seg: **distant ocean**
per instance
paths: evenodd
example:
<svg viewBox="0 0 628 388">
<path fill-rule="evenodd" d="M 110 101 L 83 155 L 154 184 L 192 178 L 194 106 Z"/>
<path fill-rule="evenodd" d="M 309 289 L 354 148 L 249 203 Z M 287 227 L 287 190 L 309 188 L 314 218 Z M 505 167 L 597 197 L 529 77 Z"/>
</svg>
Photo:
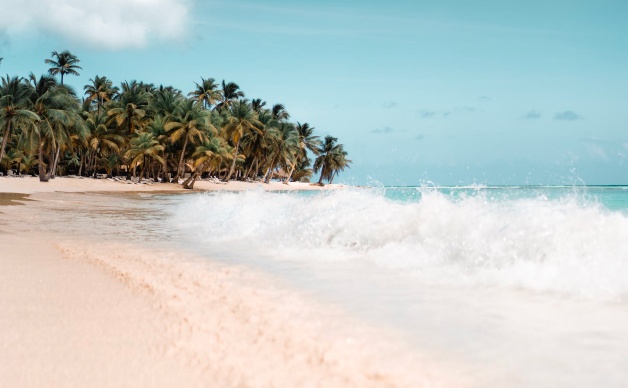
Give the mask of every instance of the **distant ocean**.
<svg viewBox="0 0 628 388">
<path fill-rule="evenodd" d="M 479 386 L 540 387 L 625 387 L 628 381 L 628 186 L 474 186 L 470 187 L 377 187 L 318 192 L 267 193 L 262 189 L 239 193 L 221 192 L 178 195 L 140 194 L 115 206 L 105 194 L 102 205 L 85 214 L 86 219 L 97 217 L 96 233 L 113 233 L 115 238 L 194 252 L 210 260 L 253 267 L 324 302 L 341 308 L 357 318 L 388 328 L 401 336 L 408 344 L 456 366 L 455 374 L 480 382 Z"/>
</svg>

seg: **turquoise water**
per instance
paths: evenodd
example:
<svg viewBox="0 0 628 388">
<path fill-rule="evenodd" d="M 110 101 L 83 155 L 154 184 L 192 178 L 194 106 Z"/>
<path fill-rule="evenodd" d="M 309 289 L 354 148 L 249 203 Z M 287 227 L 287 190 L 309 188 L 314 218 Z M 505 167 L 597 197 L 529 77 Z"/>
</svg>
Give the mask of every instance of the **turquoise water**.
<svg viewBox="0 0 628 388">
<path fill-rule="evenodd" d="M 612 186 L 484 186 L 462 187 L 392 187 L 374 188 L 374 190 L 383 192 L 386 197 L 394 200 L 407 202 L 420 201 L 422 193 L 436 191 L 455 200 L 476 196 L 482 196 L 491 201 L 501 201 L 525 199 L 559 200 L 569 198 L 577 198 L 582 204 L 589 204 L 598 203 L 610 210 L 628 211 L 628 186 L 620 185 Z"/>
</svg>

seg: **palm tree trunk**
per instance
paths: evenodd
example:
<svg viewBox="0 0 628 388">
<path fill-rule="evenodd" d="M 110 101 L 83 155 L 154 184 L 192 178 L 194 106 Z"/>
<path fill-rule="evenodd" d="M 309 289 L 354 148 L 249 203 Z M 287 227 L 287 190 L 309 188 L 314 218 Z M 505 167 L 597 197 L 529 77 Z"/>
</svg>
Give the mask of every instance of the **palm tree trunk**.
<svg viewBox="0 0 628 388">
<path fill-rule="evenodd" d="M 277 154 L 272 160 L 272 161 L 264 177 L 264 183 L 269 183 L 272 178 L 272 170 L 273 170 L 279 155 Z"/>
<path fill-rule="evenodd" d="M 178 180 L 179 176 L 183 174 L 183 162 L 186 149 L 188 141 L 188 137 L 186 135 L 183 148 L 181 154 L 178 167 L 177 174 L 175 177 L 175 183 L 178 183 Z"/>
<path fill-rule="evenodd" d="M 290 171 L 288 175 L 284 181 L 285 184 L 288 184 L 290 181 L 292 176 L 295 169 L 294 165 L 293 167 L 292 165 Z"/>
<path fill-rule="evenodd" d="M 183 182 L 183 188 L 186 189 L 193 189 L 194 184 L 195 182 L 198 178 L 209 165 L 211 161 L 206 161 L 201 164 L 201 165 L 197 167 L 193 174 L 187 179 Z"/>
<path fill-rule="evenodd" d="M 251 173 L 252 170 L 255 162 L 257 159 L 257 157 L 255 157 L 253 161 L 251 163 L 246 173 L 245 172 L 245 177 L 247 177 L 248 178 Z"/>
<path fill-rule="evenodd" d="M 225 182 L 229 182 L 230 179 L 232 175 L 235 170 L 235 166 L 237 157 L 237 155 L 240 143 L 240 139 L 239 138 L 234 149 L 233 160 L 231 166 L 231 167 L 227 176 L 224 180 Z"/>
<path fill-rule="evenodd" d="M 49 179 L 46 175 L 43 159 L 43 140 L 40 135 L 39 139 L 38 148 L 38 164 L 39 176 L 40 182 L 48 182 Z"/>
<path fill-rule="evenodd" d="M 56 175 L 56 170 L 57 170 L 60 153 L 60 145 L 57 146 L 56 154 L 54 160 L 53 166 L 51 172 L 51 179 L 54 179 Z"/>
<path fill-rule="evenodd" d="M 85 153 L 83 152 L 81 152 L 81 158 L 78 172 L 78 176 L 81 176 L 82 171 L 83 167 Z"/>
<path fill-rule="evenodd" d="M 8 140 L 11 130 L 11 122 L 10 118 L 7 122 L 7 126 L 5 130 L 4 136 L 2 142 L 0 150 L 0 161 L 4 157 L 6 144 L 7 144 Z"/>
<path fill-rule="evenodd" d="M 144 157 L 143 160 L 142 164 L 142 168 L 141 168 L 139 176 L 138 183 L 141 183 L 145 170 L 146 164 L 146 157 Z"/>
</svg>

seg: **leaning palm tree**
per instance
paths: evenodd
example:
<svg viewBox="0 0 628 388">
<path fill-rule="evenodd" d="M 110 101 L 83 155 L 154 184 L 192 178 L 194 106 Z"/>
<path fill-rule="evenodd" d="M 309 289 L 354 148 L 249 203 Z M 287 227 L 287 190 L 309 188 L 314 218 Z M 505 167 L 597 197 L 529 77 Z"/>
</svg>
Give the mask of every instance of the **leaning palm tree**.
<svg viewBox="0 0 628 388">
<path fill-rule="evenodd" d="M 124 156 L 130 161 L 130 168 L 134 168 L 141 164 L 142 168 L 139 177 L 139 181 L 140 183 L 146 170 L 147 165 L 153 161 L 156 161 L 162 164 L 166 162 L 160 154 L 165 148 L 158 142 L 151 133 L 141 132 L 129 142 L 129 148 Z"/>
<path fill-rule="evenodd" d="M 80 61 L 76 56 L 65 50 L 60 53 L 53 51 L 51 55 L 57 60 L 51 59 L 46 59 L 44 63 L 52 65 L 48 72 L 52 75 L 60 74 L 60 82 L 62 86 L 64 83 L 64 75 L 68 74 L 75 75 L 79 75 L 76 69 L 83 69 L 77 65 Z"/>
<path fill-rule="evenodd" d="M 314 163 L 314 172 L 322 171 L 318 184 L 323 185 L 322 181 L 324 179 L 331 183 L 335 175 L 340 171 L 349 166 L 352 161 L 346 158 L 347 154 L 342 145 L 337 143 L 337 138 L 327 135 L 319 148 L 319 154 Z"/>
<path fill-rule="evenodd" d="M 202 145 L 197 146 L 193 154 L 195 170 L 188 179 L 185 180 L 183 184 L 183 188 L 188 189 L 192 189 L 196 180 L 214 163 L 219 169 L 221 161 L 228 156 L 228 151 L 224 139 L 217 137 L 213 137 L 200 144 Z"/>
<path fill-rule="evenodd" d="M 260 124 L 257 113 L 252 109 L 250 105 L 244 101 L 238 101 L 233 103 L 229 110 L 230 115 L 227 123 L 224 128 L 225 136 L 232 142 L 234 146 L 232 163 L 229 172 L 225 178 L 224 181 L 228 182 L 235 171 L 235 167 L 241 141 L 243 137 L 250 132 L 261 132 L 259 128 Z"/>
<path fill-rule="evenodd" d="M 218 89 L 219 85 L 216 83 L 214 78 L 209 78 L 207 79 L 201 78 L 201 84 L 195 82 L 196 89 L 188 94 L 188 96 L 193 97 L 196 101 L 200 102 L 205 109 L 209 109 L 218 102 L 222 100 L 223 96 L 222 92 Z"/>
<path fill-rule="evenodd" d="M 164 129 L 170 133 L 169 138 L 172 143 L 176 143 L 179 139 L 183 138 L 184 142 L 181 151 L 175 182 L 184 172 L 184 160 L 188 144 L 189 143 L 201 142 L 205 140 L 210 133 L 215 133 L 216 129 L 212 126 L 209 120 L 209 112 L 203 110 L 191 99 L 180 101 L 172 116 L 170 121 L 164 125 Z"/>
<path fill-rule="evenodd" d="M 11 137 L 14 128 L 25 128 L 34 125 L 35 122 L 39 121 L 39 116 L 27 108 L 30 91 L 29 86 L 19 77 L 11 77 L 7 76 L 2 78 L 0 86 L 0 123 L 2 124 L 3 134 L 2 142 L 0 146 L 0 161 L 4 157 L 6 145 Z"/>
</svg>

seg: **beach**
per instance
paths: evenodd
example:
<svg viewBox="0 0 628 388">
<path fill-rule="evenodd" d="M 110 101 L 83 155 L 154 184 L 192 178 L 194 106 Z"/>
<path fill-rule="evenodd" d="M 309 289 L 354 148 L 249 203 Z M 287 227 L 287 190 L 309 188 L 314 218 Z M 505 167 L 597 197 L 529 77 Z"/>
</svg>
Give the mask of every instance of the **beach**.
<svg viewBox="0 0 628 388">
<path fill-rule="evenodd" d="M 0 379 L 12 386 L 122 386 L 184 386 L 491 387 L 623 387 L 628 375 L 627 245 L 628 223 L 628 186 L 508 186 L 335 188 L 339 190 L 285 190 L 282 183 L 269 185 L 241 182 L 226 185 L 202 182 L 209 187 L 241 187 L 247 190 L 183 190 L 168 184 L 139 185 L 105 180 L 58 178 L 45 184 L 25 178 L 1 178 L 0 183 L 0 243 L 2 247 L 0 270 Z"/>
<path fill-rule="evenodd" d="M 326 305 L 286 283 L 254 268 L 201 259 L 192 252 L 182 252 L 142 240 L 141 235 L 116 234 L 119 227 L 93 223 L 93 213 L 106 213 L 114 200 L 122 208 L 120 222 L 124 222 L 124 202 L 144 192 L 184 192 L 178 186 L 169 184 L 129 184 L 103 180 L 59 178 L 41 184 L 34 178 L 0 178 L 0 243 L 2 250 L 0 265 L 0 381 L 9 386 L 31 387 L 190 386 L 286 387 L 349 386 L 464 386 L 460 378 L 447 374 L 447 367 L 425 354 L 406 348 L 403 340 L 392 331 L 356 320 L 337 306 Z M 276 183 L 271 186 L 237 182 L 225 185 L 197 182 L 197 189 L 240 190 L 244 188 L 284 190 L 297 187 L 319 189 L 315 186 Z M 91 212 L 91 221 L 86 223 L 80 216 Z"/>
</svg>

